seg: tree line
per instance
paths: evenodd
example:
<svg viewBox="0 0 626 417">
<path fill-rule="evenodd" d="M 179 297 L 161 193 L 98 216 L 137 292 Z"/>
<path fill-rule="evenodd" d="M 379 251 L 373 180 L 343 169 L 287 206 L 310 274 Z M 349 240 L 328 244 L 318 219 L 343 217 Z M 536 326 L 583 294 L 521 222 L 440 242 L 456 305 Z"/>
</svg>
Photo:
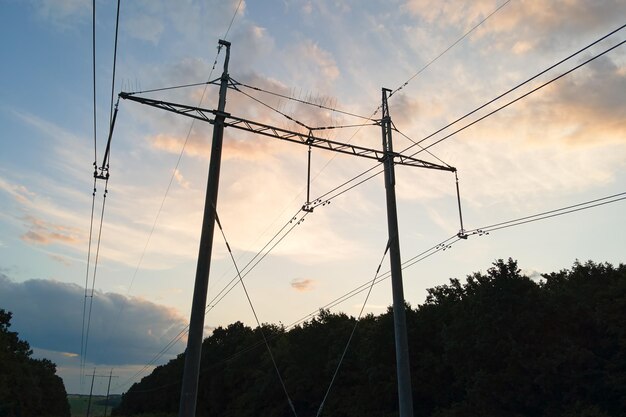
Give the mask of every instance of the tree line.
<svg viewBox="0 0 626 417">
<path fill-rule="evenodd" d="M 62 379 L 56 375 L 56 365 L 48 359 L 35 359 L 31 357 L 32 351 L 28 342 L 20 339 L 17 332 L 10 331 L 12 313 L 0 308 L 0 417 L 70 417 L 70 409 L 65 388 Z"/>
<path fill-rule="evenodd" d="M 432 417 L 491 416 L 496 417 L 541 416 L 593 417 L 626 416 L 626 266 L 591 262 L 574 264 L 572 268 L 542 275 L 542 279 L 534 280 L 522 274 L 515 260 L 497 260 L 487 272 L 470 274 L 463 283 L 458 278 L 430 290 L 424 304 L 407 310 L 407 319 L 415 416 Z M 397 416 L 397 406 L 393 316 L 391 308 L 381 315 L 368 315 L 360 319 L 349 349 L 321 411 L 320 406 L 357 319 L 344 314 L 323 311 L 315 318 L 289 330 L 269 323 L 253 329 L 239 322 L 218 328 L 204 340 L 197 410 L 197 417 L 289 416 L 294 415 L 263 342 L 261 330 L 268 340 L 286 389 L 298 416 L 350 417 L 355 416 Z M 184 353 L 130 387 L 114 414 L 120 416 L 142 415 L 176 416 L 179 403 Z"/>
</svg>

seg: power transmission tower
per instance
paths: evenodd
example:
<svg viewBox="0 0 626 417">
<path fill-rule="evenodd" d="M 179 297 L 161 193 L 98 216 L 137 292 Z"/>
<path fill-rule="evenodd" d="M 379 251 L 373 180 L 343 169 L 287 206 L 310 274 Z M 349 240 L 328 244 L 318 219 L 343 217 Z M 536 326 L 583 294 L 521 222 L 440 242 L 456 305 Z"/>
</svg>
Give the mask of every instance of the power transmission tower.
<svg viewBox="0 0 626 417">
<path fill-rule="evenodd" d="M 230 52 L 230 43 L 220 39 L 219 46 L 226 46 L 226 56 L 222 75 L 219 79 L 220 91 L 217 111 L 198 107 L 140 97 L 130 93 L 120 93 L 119 97 L 213 124 L 213 139 L 202 230 L 194 291 L 179 413 L 179 417 L 194 417 L 195 413 L 205 309 L 217 200 L 221 152 L 224 127 L 229 127 L 308 146 L 375 160 L 384 163 L 391 266 L 398 389 L 400 417 L 413 417 L 413 413 L 405 307 L 403 292 L 395 188 L 395 165 L 402 165 L 456 172 L 456 168 L 432 163 L 395 152 L 392 145 L 392 127 L 387 100 L 388 89 L 382 89 L 382 118 L 379 122 L 382 129 L 383 151 L 316 137 L 310 129 L 308 133 L 293 131 L 237 117 L 225 112 L 226 92 L 228 87 L 236 89 L 239 84 L 228 76 L 228 64 Z M 302 210 L 313 211 L 306 203 Z M 306 181 L 310 181 L 309 173 Z"/>
</svg>

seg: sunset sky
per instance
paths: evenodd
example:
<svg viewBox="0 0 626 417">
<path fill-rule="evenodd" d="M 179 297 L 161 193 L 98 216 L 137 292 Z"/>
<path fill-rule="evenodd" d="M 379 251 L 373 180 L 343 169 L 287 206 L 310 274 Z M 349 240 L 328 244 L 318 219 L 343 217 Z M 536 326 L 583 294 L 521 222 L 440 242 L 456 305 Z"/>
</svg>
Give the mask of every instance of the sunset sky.
<svg viewBox="0 0 626 417">
<path fill-rule="evenodd" d="M 115 93 L 199 83 L 220 77 L 225 51 L 216 56 L 218 38 L 231 41 L 230 77 L 242 83 L 369 118 L 381 103 L 381 87 L 397 90 L 389 100 L 391 117 L 397 129 L 416 142 L 625 24 L 625 1 L 554 0 L 546 2 L 518 0 L 254 1 L 194 1 L 138 0 L 121 2 Z M 0 308 L 14 312 L 12 328 L 31 344 L 36 355 L 56 362 L 70 394 L 87 390 L 79 384 L 81 340 L 93 181 L 92 3 L 88 0 L 0 0 L 3 61 L 0 71 Z M 112 140 L 110 170 L 85 370 L 117 375 L 113 392 L 122 392 L 153 368 L 130 379 L 183 329 L 189 317 L 213 126 L 122 99 Z M 457 167 L 465 229 L 473 229 L 626 192 L 626 46 L 621 46 L 438 144 L 416 157 Z M 261 322 L 291 324 L 373 278 L 388 240 L 383 177 L 379 175 L 309 213 L 244 279 Z M 529 277 L 570 267 L 575 260 L 622 263 L 626 246 L 625 200 L 590 209 L 471 237 L 404 269 L 405 298 L 413 307 L 424 302 L 427 289 L 487 268 L 495 259 L 513 257 Z M 288 222 L 306 200 L 307 147 L 226 128 L 217 212 L 240 269 Z M 399 165 L 396 170 L 402 260 L 407 260 L 460 232 L 454 174 Z M 234 115 L 292 130 L 301 127 L 258 101 L 310 126 L 362 125 L 363 119 L 243 88 L 228 91 L 226 110 Z M 96 1 L 97 159 L 101 164 L 109 125 L 116 1 Z M 313 149 L 311 197 L 316 198 L 375 165 L 373 161 Z M 618 32 L 449 129 L 421 143 L 424 147 L 625 40 L 626 28 Z M 239 285 L 206 314 L 206 330 L 239 320 L 252 327 L 257 323 Z M 142 96 L 216 109 L 218 88 L 211 85 L 147 93 Z M 209 300 L 237 276 L 221 235 L 216 230 Z M 321 137 L 381 149 L 380 126 L 325 130 Z M 375 286 L 365 312 L 380 314 L 392 303 L 389 279 Z M 365 299 L 362 293 L 331 309 L 357 315 Z M 160 365 L 183 351 L 185 337 L 155 362 Z M 105 182 L 97 182 L 95 235 Z M 413 143 L 394 131 L 394 148 L 399 151 Z M 107 390 L 103 378 L 95 383 L 98 394 Z M 386 257 L 381 272 L 390 268 Z"/>
</svg>

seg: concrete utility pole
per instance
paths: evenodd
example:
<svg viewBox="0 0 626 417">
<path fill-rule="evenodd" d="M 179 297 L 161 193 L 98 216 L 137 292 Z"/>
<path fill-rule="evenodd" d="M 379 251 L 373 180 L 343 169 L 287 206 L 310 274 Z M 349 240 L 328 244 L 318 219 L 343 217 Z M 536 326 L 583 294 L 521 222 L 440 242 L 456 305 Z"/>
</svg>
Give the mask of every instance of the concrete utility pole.
<svg viewBox="0 0 626 417">
<path fill-rule="evenodd" d="M 387 93 L 392 90 L 382 88 L 382 117 L 381 122 L 383 150 L 385 154 L 383 159 L 386 194 L 388 228 L 393 302 L 394 326 L 399 407 L 399 417 L 413 417 L 413 407 L 407 332 L 400 251 L 395 188 L 395 175 L 394 158 L 392 142 L 392 130 L 387 99 Z"/>
<path fill-rule="evenodd" d="M 111 382 L 112 378 L 116 378 L 118 376 L 113 376 L 112 373 L 113 369 L 111 369 L 109 376 L 109 380 L 108 382 L 106 398 L 105 402 L 104 417 L 108 416 L 107 415 L 108 403 L 109 399 Z"/>
<path fill-rule="evenodd" d="M 92 375 L 92 379 L 90 391 L 86 413 L 86 417 L 89 417 L 90 412 L 91 402 L 93 390 L 94 382 L 96 375 L 96 368 L 94 368 L 94 371 Z"/>
<path fill-rule="evenodd" d="M 189 329 L 189 334 L 186 352 L 179 410 L 179 417 L 195 417 L 202 345 L 204 322 L 210 267 L 216 212 L 225 115 L 226 93 L 229 79 L 228 70 L 230 51 L 230 42 L 219 40 L 220 47 L 226 46 L 226 53 L 223 71 L 220 81 L 219 101 L 214 124 L 211 153 L 202 227 L 199 249 Z"/>
</svg>

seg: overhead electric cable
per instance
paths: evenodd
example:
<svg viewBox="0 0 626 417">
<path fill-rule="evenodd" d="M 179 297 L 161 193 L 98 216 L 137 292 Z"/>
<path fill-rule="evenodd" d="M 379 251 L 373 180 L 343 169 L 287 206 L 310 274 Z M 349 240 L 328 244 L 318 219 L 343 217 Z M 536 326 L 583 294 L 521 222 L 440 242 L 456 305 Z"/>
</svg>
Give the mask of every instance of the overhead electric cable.
<svg viewBox="0 0 626 417">
<path fill-rule="evenodd" d="M 187 144 L 189 140 L 195 122 L 194 118 L 191 123 L 184 142 L 171 175 L 163 197 L 148 236 L 147 240 L 132 278 L 127 292 L 127 296 L 129 294 L 137 274 L 143 261 L 148 246 L 154 232 L 155 228 L 172 185 L 178 171 L 179 166 Z M 209 75 L 207 82 L 198 85 L 205 85 L 205 87 L 199 101 L 198 107 L 201 106 L 206 94 L 207 88 L 211 80 L 213 72 L 217 63 L 217 60 L 221 50 L 221 46 L 219 44 L 212 68 Z M 222 39 L 226 39 L 242 3 L 242 0 L 240 0 L 227 29 Z M 157 89 L 152 91 L 163 91 L 161 90 Z"/>
<path fill-rule="evenodd" d="M 301 224 L 300 219 L 296 221 L 295 215 L 290 221 L 285 224 L 281 230 L 274 235 L 266 244 L 244 267 L 242 271 L 246 270 L 262 253 L 262 257 L 243 274 L 244 279 L 251 270 L 281 242 L 297 225 Z M 150 362 L 132 376 L 118 386 L 123 386 L 145 371 L 161 357 L 179 340 L 187 333 L 189 325 L 186 325 L 161 351 L 156 354 Z M 205 312 L 207 314 L 224 298 L 236 287 L 237 275 L 216 295 L 213 298 L 207 305 Z M 266 249 L 280 234 L 287 226 L 293 222 L 293 226 L 263 254 Z M 307 216 L 306 211 L 302 217 Z"/>
<path fill-rule="evenodd" d="M 96 94 L 96 1 L 92 0 L 92 70 L 93 92 L 93 124 L 94 146 L 94 168 L 97 168 L 97 129 Z"/>
<path fill-rule="evenodd" d="M 245 265 L 242 271 L 246 271 L 243 274 L 243 279 L 277 246 L 294 228 L 302 223 L 304 219 L 310 212 L 304 212 L 300 219 L 292 219 L 289 223 L 295 222 L 292 227 L 288 229 L 286 233 L 281 236 L 280 239 L 276 240 L 268 250 L 263 253 L 259 252 Z M 237 277 L 236 275 L 207 305 L 205 312 L 206 315 L 209 312 L 224 298 L 235 288 Z"/>
<path fill-rule="evenodd" d="M 402 152 L 409 150 L 415 146 L 419 146 L 421 150 L 411 155 L 414 156 L 421 152 L 426 151 L 433 145 L 467 128 L 490 115 L 494 113 L 495 111 L 469 124 L 436 142 L 426 147 L 422 147 L 421 143 L 461 121 L 523 86 L 534 80 L 540 76 L 553 69 L 586 50 L 616 33 L 624 29 L 626 25 L 623 25 L 612 31 L 577 51 L 517 85 L 466 114 L 458 118 L 406 148 Z M 382 165 L 379 163 L 364 171 L 352 178 L 346 181 L 327 193 L 328 194 L 352 182 Z M 362 181 L 349 189 L 351 189 L 373 178 L 384 171 L 382 169 L 375 174 Z M 585 64 L 584 63 L 557 77 L 559 78 Z M 540 88 L 540 87 L 532 91 L 517 99 L 518 100 L 530 94 Z M 516 101 L 515 100 L 496 110 L 496 112 Z M 622 44 L 622 42 L 612 48 L 613 49 Z M 402 132 L 395 130 L 402 135 L 406 137 Z"/>
<path fill-rule="evenodd" d="M 216 222 L 221 233 L 237 274 L 238 278 L 252 311 L 259 330 L 261 334 L 275 371 L 293 414 L 297 417 L 297 413 L 290 396 L 286 388 L 285 384 L 266 336 L 261 323 L 259 319 L 255 308 L 253 304 L 246 286 L 244 282 L 239 268 L 233 254 L 216 211 L 215 218 Z M 213 207 L 215 211 L 217 209 Z"/>
<path fill-rule="evenodd" d="M 595 56 L 586 60 L 567 71 L 536 87 L 521 96 L 514 99 L 466 125 L 439 139 L 411 155 L 414 156 L 449 138 L 454 135 L 468 128 L 507 107 L 519 101 L 533 93 L 558 80 L 576 70 L 624 44 L 626 39 Z M 411 148 L 416 145 L 411 145 L 403 151 L 403 152 Z"/>
<path fill-rule="evenodd" d="M 443 164 L 450 168 L 452 168 L 452 166 L 445 162 L 430 151 L 429 151 L 424 148 L 417 142 L 396 128 L 395 123 L 394 125 L 392 121 L 393 129 L 395 131 L 408 140 L 425 151 L 434 158 L 436 159 Z"/>
<path fill-rule="evenodd" d="M 334 373 L 316 414 L 316 417 L 320 417 L 324 406 L 336 379 L 340 369 L 355 333 L 364 310 L 366 306 L 377 278 L 386 255 L 390 247 L 389 241 L 388 242 L 377 268 L 372 281 L 358 315 L 355 320 L 355 323 L 350 334 L 341 356 Z"/>
<path fill-rule="evenodd" d="M 565 75 L 564 73 L 563 75 Z M 619 45 L 618 44 L 618 46 L 619 46 Z M 607 52 L 608 52 L 608 51 L 607 50 Z M 595 58 L 594 57 L 594 59 L 595 59 Z M 570 72 L 571 72 L 571 71 L 570 70 Z"/>
<path fill-rule="evenodd" d="M 252 96 L 239 89 L 234 90 L 246 96 L 254 101 L 275 112 L 281 115 L 289 120 L 306 129 L 310 131 L 311 127 L 292 117 L 283 112 Z"/>
<path fill-rule="evenodd" d="M 440 53 L 434 58 L 421 68 L 404 83 L 389 94 L 389 98 L 397 92 L 401 90 L 405 87 L 415 78 L 441 57 L 455 46 L 469 35 L 486 21 L 492 16 L 499 11 L 505 6 L 509 4 L 511 0 L 507 0 L 488 15 L 484 18 L 478 23 L 465 33 L 452 44 Z M 379 107 L 377 111 L 381 108 Z"/>
<path fill-rule="evenodd" d="M 620 201 L 626 199 L 626 192 L 622 192 L 616 194 L 556 209 L 542 212 L 535 214 L 498 223 L 470 230 L 466 233 L 473 235 L 477 234 L 479 235 L 493 231 L 524 224 L 555 217 L 580 211 Z"/>
<path fill-rule="evenodd" d="M 530 216 L 526 216 L 494 224 L 480 228 L 472 229 L 467 231 L 468 235 L 479 235 L 484 232 L 493 231 L 528 223 L 530 221 L 537 221 L 546 219 L 608 204 L 624 200 L 626 199 L 626 191 L 608 196 L 535 214 Z M 286 326 L 285 329 L 290 329 L 318 314 L 320 310 L 330 309 L 365 291 L 371 286 L 382 282 L 390 277 L 390 271 L 387 271 L 380 275 L 379 279 L 369 280 L 323 306 Z M 408 259 L 402 263 L 402 270 L 406 269 L 422 261 L 439 252 L 449 249 L 456 243 L 462 240 L 457 235 L 453 235 L 424 251 Z M 262 343 L 258 343 L 243 349 L 230 357 L 220 361 L 220 363 L 231 359 L 240 355 L 245 351 L 258 347 Z M 117 386 L 124 386 L 147 368 L 148 364 L 144 369 L 125 381 L 125 383 Z M 147 392 L 152 391 L 173 385 L 172 383 L 164 386 L 142 391 L 140 392 Z"/>
<path fill-rule="evenodd" d="M 145 90 L 136 91 L 127 93 L 130 95 L 149 93 L 166 91 L 171 90 L 192 87 L 201 86 L 205 86 L 210 84 L 215 80 L 210 80 L 208 81 L 195 83 L 187 84 L 157 88 Z M 214 70 L 214 65 L 213 68 Z"/>
<path fill-rule="evenodd" d="M 94 180 L 92 196 L 92 200 L 90 222 L 89 234 L 88 249 L 86 270 L 85 277 L 85 284 L 82 319 L 81 334 L 80 361 L 80 378 L 81 392 L 82 390 L 84 375 L 84 352 L 85 344 L 84 340 L 85 336 L 85 323 L 87 311 L 87 303 L 89 283 L 92 238 L 93 230 L 93 224 L 95 208 L 96 184 L 96 178 L 94 174 Z"/>
<path fill-rule="evenodd" d="M 282 94 L 270 91 L 233 80 L 238 85 L 290 100 L 296 101 L 305 104 L 314 106 L 328 110 L 368 120 L 374 120 L 372 119 L 381 108 L 380 106 L 376 108 L 370 117 L 367 117 L 352 113 L 338 110 L 328 107 L 298 99 Z M 502 8 L 511 1 L 507 0 L 506 2 L 499 6 L 491 13 L 452 44 L 411 77 L 405 83 L 395 90 L 392 94 L 400 90 L 452 48 Z M 313 177 L 312 180 L 315 180 L 326 168 L 334 159 L 337 155 L 333 155 Z M 374 167 L 358 175 L 354 178 L 339 186 L 340 187 L 364 175 L 375 168 Z M 360 132 L 360 127 L 351 137 L 348 141 L 348 143 Z"/>
<path fill-rule="evenodd" d="M 295 227 L 299 225 L 304 217 L 310 213 L 304 212 L 301 218 L 297 219 L 297 214 L 302 211 L 298 209 L 298 212 L 270 239 L 244 267 L 242 271 L 248 269 L 243 275 L 244 279 L 248 273 L 276 247 Z M 127 384 L 141 374 L 153 364 L 168 351 L 179 340 L 187 333 L 189 326 L 188 323 L 176 336 L 141 369 L 123 382 L 116 386 L 116 388 Z M 236 281 L 238 277 L 237 275 L 219 291 L 207 305 L 204 313 L 207 314 L 224 298 L 236 287 Z M 283 231 L 290 224 L 294 224 L 283 235 L 278 241 L 274 241 Z M 275 243 L 268 249 L 267 249 L 273 242 Z M 257 262 L 250 266 L 256 259 Z"/>
<path fill-rule="evenodd" d="M 178 156 L 167 186 L 153 222 L 145 244 L 129 285 L 126 296 L 129 295 L 146 253 L 147 249 L 155 230 L 166 200 L 178 171 L 178 167 L 179 167 L 195 123 L 195 119 L 193 119 L 188 130 L 184 141 Z M 208 78 L 211 79 L 214 68 L 221 50 L 221 48 L 218 48 L 214 62 L 213 68 L 211 70 Z M 204 83 L 205 87 L 199 101 L 199 106 L 201 106 L 206 94 L 208 83 Z"/>
<path fill-rule="evenodd" d="M 226 40 L 229 33 L 232 27 L 234 21 L 238 13 L 243 0 L 239 0 L 238 4 L 233 14 L 228 27 L 224 35 L 221 39 L 222 39 Z"/>
<path fill-rule="evenodd" d="M 146 242 L 139 260 L 132 277 L 126 296 L 128 297 L 133 284 L 144 258 L 150 241 L 163 208 L 165 201 L 170 190 L 175 177 L 186 146 L 188 142 L 195 121 L 193 119 L 174 168 L 164 195 L 156 215 Z M 222 45 L 218 46 L 216 55 L 207 82 L 195 84 L 189 84 L 185 86 L 191 86 L 206 85 L 201 96 L 198 106 L 201 106 L 205 96 L 207 88 L 211 81 L 212 74 L 215 69 Z M 184 329 L 161 350 L 151 361 L 152 364 L 157 360 L 183 336 L 190 326 L 187 324 Z M 226 39 L 242 3 L 242 0 L 240 0 L 237 6 L 226 31 L 222 39 Z M 125 381 L 124 385 L 131 380 L 140 374 L 151 365 L 148 364 L 132 377 Z M 168 88 L 151 90 L 143 92 L 150 92 L 167 90 L 180 87 L 166 87 Z M 120 310 L 121 313 L 123 306 Z"/>
<path fill-rule="evenodd" d="M 300 99 L 294 97 L 257 87 L 244 83 L 237 81 L 233 79 L 237 86 L 240 86 L 271 95 L 281 98 L 296 102 L 310 106 L 334 112 L 361 119 L 370 121 L 374 121 L 371 117 L 367 117 L 350 112 L 341 110 L 335 108 L 312 102 Z"/>
<path fill-rule="evenodd" d="M 609 37 L 625 28 L 626 25 L 623 25 L 612 31 L 559 61 L 529 78 L 506 91 L 466 114 L 458 118 L 441 128 L 418 141 L 418 144 L 430 138 L 455 124 L 479 111 L 503 97 L 534 80 L 544 74 L 569 60 Z"/>
<path fill-rule="evenodd" d="M 115 31 L 114 50 L 113 59 L 112 82 L 111 87 L 110 110 L 110 118 L 109 125 L 113 124 L 112 123 L 113 111 L 114 93 L 115 85 L 116 67 L 117 53 L 118 40 L 119 24 L 120 8 L 120 4 L 121 0 L 118 0 L 117 3 L 116 20 Z"/>
<path fill-rule="evenodd" d="M 88 280 L 90 269 L 91 244 L 92 236 L 94 212 L 96 185 L 97 163 L 97 125 L 96 102 L 96 11 L 95 0 L 92 0 L 92 73 L 93 95 L 93 130 L 94 152 L 94 160 L 93 164 L 94 170 L 94 184 L 92 198 L 92 205 L 88 249 L 85 289 L 83 308 L 81 338 L 80 386 L 82 391 L 84 380 L 84 354 L 86 349 L 85 344 L 85 331 L 86 311 L 88 292 Z"/>
<path fill-rule="evenodd" d="M 91 315 L 92 317 L 93 302 L 97 272 L 101 242 L 106 199 L 108 191 L 108 178 L 105 182 L 103 197 L 98 235 L 96 243 L 96 249 L 92 279 L 91 291 L 89 298 L 90 299 L 85 331 L 84 344 L 82 360 L 84 369 L 86 362 L 88 348 L 88 344 L 90 329 Z"/>
</svg>

